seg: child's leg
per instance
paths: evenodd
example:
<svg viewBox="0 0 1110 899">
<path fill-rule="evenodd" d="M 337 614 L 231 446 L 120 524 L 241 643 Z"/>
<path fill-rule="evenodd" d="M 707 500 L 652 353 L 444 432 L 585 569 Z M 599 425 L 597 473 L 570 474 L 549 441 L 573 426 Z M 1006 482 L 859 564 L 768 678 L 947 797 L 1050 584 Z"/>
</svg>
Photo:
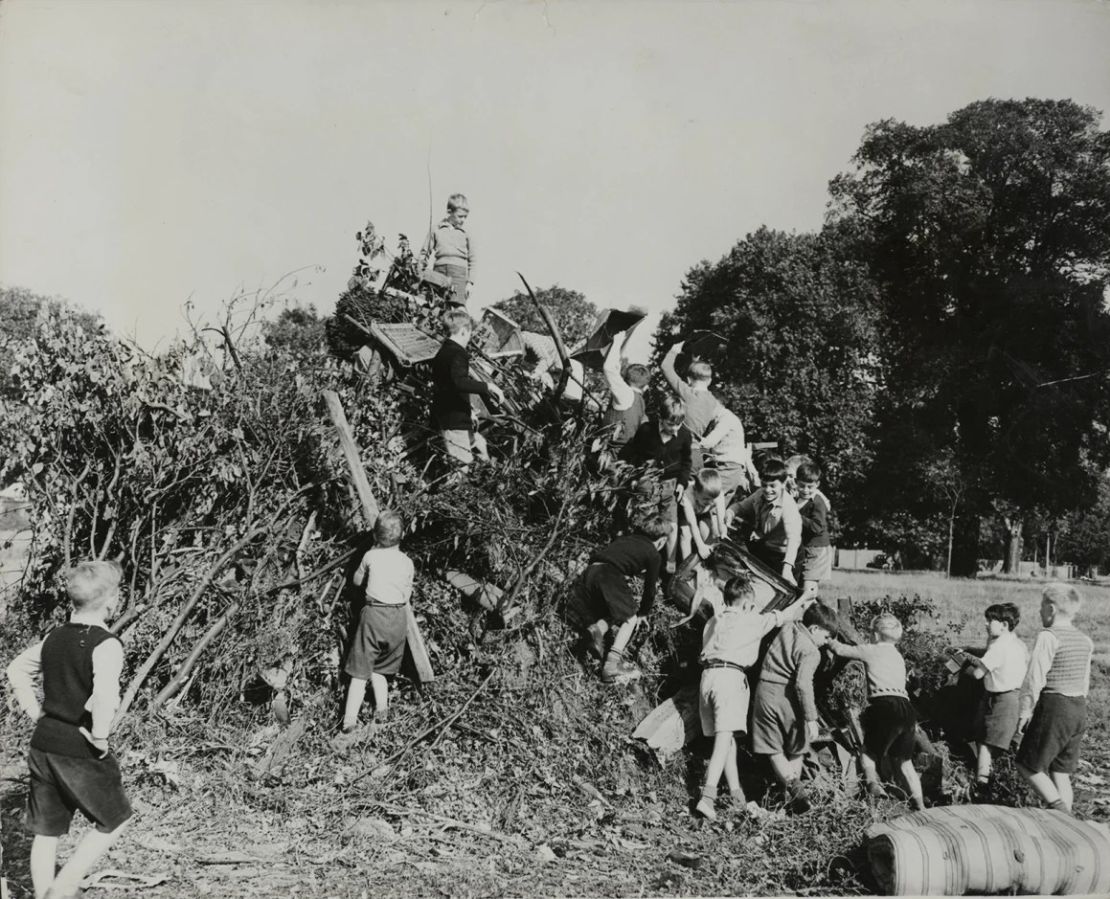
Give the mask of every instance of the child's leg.
<svg viewBox="0 0 1110 899">
<path fill-rule="evenodd" d="M 684 524 L 679 531 L 679 539 L 680 561 L 688 558 L 692 551 L 692 534 L 689 526 Z"/>
<path fill-rule="evenodd" d="M 55 877 L 58 837 L 36 835 L 33 840 L 30 852 L 30 870 L 34 892 L 36 899 L 41 899 L 53 882 Z"/>
<path fill-rule="evenodd" d="M 1042 771 L 1037 772 L 1026 767 L 1019 761 L 1016 766 L 1032 788 L 1048 806 L 1059 808 L 1066 811 L 1069 807 L 1064 801 L 1054 777 Z M 1067 784 L 1070 795 L 1070 780 Z"/>
<path fill-rule="evenodd" d="M 715 817 L 714 802 L 716 798 L 719 781 L 726 767 L 730 750 L 735 760 L 735 746 L 732 732 L 717 732 L 714 736 L 714 744 L 706 772 L 705 780 L 702 790 L 702 797 L 697 806 L 697 810 L 706 817 L 711 818 Z"/>
<path fill-rule="evenodd" d="M 724 774 L 731 796 L 743 795 L 742 789 L 739 780 L 737 754 L 737 742 L 734 736 L 730 741 L 725 761 Z"/>
<path fill-rule="evenodd" d="M 977 780 L 981 783 L 988 783 L 992 770 L 992 752 L 990 747 L 985 743 L 979 743 L 977 751 Z"/>
<path fill-rule="evenodd" d="M 375 713 L 380 716 L 385 714 L 388 708 L 388 682 L 384 674 L 372 673 L 370 679 L 371 686 L 375 703 Z"/>
<path fill-rule="evenodd" d="M 1069 774 L 1060 772 L 1061 773 L 1052 773 L 1050 776 L 1053 783 L 1066 810 L 1070 813 L 1073 807 L 1073 792 Z"/>
<path fill-rule="evenodd" d="M 860 765 L 864 774 L 864 778 L 868 791 L 873 795 L 882 795 L 884 791 L 880 782 L 878 771 L 878 761 L 866 748 L 860 755 Z"/>
<path fill-rule="evenodd" d="M 73 854 L 54 880 L 53 889 L 60 896 L 68 896 L 75 893 L 80 883 L 99 859 L 104 855 L 127 827 L 127 821 L 109 833 L 103 833 L 97 830 L 90 830 L 79 842 Z"/>
<path fill-rule="evenodd" d="M 767 756 L 774 775 L 781 783 L 786 784 L 796 775 L 793 774 L 792 767 L 786 755 L 782 753 L 777 753 Z"/>
<path fill-rule="evenodd" d="M 924 810 L 924 804 L 922 787 L 919 776 L 914 766 L 912 759 L 902 759 L 898 766 L 910 795 L 912 807 L 917 810 Z"/>
<path fill-rule="evenodd" d="M 676 553 L 678 546 L 678 530 L 673 528 L 667 535 L 667 541 L 665 549 L 665 570 L 669 573 L 673 573 L 676 569 L 677 565 L 676 558 Z"/>
<path fill-rule="evenodd" d="M 351 677 L 349 682 L 342 728 L 346 730 L 353 729 L 357 724 L 360 710 L 365 697 L 367 683 L 365 679 Z"/>
</svg>

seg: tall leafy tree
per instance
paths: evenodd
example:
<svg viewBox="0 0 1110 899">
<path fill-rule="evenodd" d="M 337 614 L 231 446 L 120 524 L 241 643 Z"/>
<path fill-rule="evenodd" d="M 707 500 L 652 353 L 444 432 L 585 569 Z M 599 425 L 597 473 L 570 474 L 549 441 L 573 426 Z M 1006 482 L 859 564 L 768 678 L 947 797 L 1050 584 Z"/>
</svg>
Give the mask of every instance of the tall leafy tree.
<svg viewBox="0 0 1110 899">
<path fill-rule="evenodd" d="M 809 453 L 823 462 L 834 491 L 847 489 L 868 469 L 871 457 L 872 410 L 878 379 L 874 291 L 864 265 L 853 256 L 853 245 L 846 228 L 832 226 L 817 234 L 788 234 L 763 228 L 739 241 L 726 256 L 714 264 L 705 260 L 688 272 L 674 311 L 663 316 L 656 338 L 657 355 L 695 329 L 713 330 L 727 341 L 728 348 L 714 359 L 717 396 L 741 417 L 751 441 L 778 442 L 784 451 Z"/>
<path fill-rule="evenodd" d="M 550 311 L 568 348 L 590 335 L 599 312 L 598 308 L 580 292 L 555 285 L 550 287 L 535 290 L 537 300 Z M 547 327 L 528 294 L 518 291 L 511 296 L 494 304 L 493 308 L 512 319 L 524 330 L 547 334 Z"/>
<path fill-rule="evenodd" d="M 860 237 L 879 289 L 883 312 L 882 364 L 886 388 L 879 411 L 885 445 L 878 450 L 873 485 L 899 484 L 902 496 L 928 494 L 929 458 L 950 457 L 949 475 L 959 486 L 953 571 L 974 572 L 981 517 L 1000 505 L 1009 509 L 1038 508 L 1057 514 L 1090 501 L 1100 469 L 1110 458 L 1110 315 L 1106 300 L 1110 279 L 1110 135 L 1100 130 L 1098 113 L 1071 101 L 1029 100 L 976 102 L 951 115 L 944 124 L 920 127 L 889 120 L 870 126 L 855 157 L 856 169 L 833 180 L 830 220 L 850 225 Z M 869 496 L 873 509 L 893 498 L 886 489 Z"/>
</svg>

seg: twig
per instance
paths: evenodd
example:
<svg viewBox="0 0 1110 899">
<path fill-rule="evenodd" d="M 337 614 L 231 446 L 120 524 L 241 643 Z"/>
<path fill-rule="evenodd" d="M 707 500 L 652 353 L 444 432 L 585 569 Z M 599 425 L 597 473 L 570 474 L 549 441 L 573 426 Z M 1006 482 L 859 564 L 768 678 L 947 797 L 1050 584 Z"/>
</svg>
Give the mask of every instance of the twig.
<svg viewBox="0 0 1110 899">
<path fill-rule="evenodd" d="M 310 582 L 332 571 L 349 560 L 358 551 L 356 547 L 345 552 L 331 561 L 302 578 L 290 580 L 266 589 L 261 595 L 266 596 Z"/>
<path fill-rule="evenodd" d="M 224 629 L 241 606 L 237 600 L 232 602 L 221 617 L 213 624 L 196 644 L 170 682 L 160 691 L 151 704 L 152 710 L 157 710 L 180 690 L 189 678 L 193 668 L 200 657 Z"/>
<path fill-rule="evenodd" d="M 297 575 L 299 580 L 303 581 L 305 576 L 303 566 L 303 556 L 316 521 L 317 511 L 313 510 L 310 514 L 307 520 L 301 536 L 295 555 L 295 564 Z"/>
<path fill-rule="evenodd" d="M 516 841 L 509 836 L 493 830 L 486 830 L 477 826 L 451 818 L 422 810 L 399 806 L 375 800 L 371 805 L 389 813 L 399 815 L 413 815 L 422 816 L 439 822 L 447 826 L 479 834 L 509 845 L 516 845 Z"/>
</svg>

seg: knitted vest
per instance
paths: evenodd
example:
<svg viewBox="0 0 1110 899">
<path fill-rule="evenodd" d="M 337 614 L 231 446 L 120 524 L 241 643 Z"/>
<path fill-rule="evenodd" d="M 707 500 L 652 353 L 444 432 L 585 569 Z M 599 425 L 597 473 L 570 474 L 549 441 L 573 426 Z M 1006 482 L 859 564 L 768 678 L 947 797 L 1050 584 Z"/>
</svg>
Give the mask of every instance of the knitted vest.
<svg viewBox="0 0 1110 899">
<path fill-rule="evenodd" d="M 604 420 L 606 427 L 612 429 L 614 434 L 612 441 L 613 445 L 620 447 L 628 442 L 643 422 L 646 414 L 646 409 L 642 391 L 634 390 L 634 400 L 627 410 L 614 410 L 611 404 L 606 412 Z"/>
<path fill-rule="evenodd" d="M 1088 691 L 1093 643 L 1089 637 L 1072 627 L 1049 629 L 1059 642 L 1059 646 L 1046 676 L 1044 691 L 1054 693 L 1062 693 L 1070 695 L 1086 695 Z"/>
</svg>

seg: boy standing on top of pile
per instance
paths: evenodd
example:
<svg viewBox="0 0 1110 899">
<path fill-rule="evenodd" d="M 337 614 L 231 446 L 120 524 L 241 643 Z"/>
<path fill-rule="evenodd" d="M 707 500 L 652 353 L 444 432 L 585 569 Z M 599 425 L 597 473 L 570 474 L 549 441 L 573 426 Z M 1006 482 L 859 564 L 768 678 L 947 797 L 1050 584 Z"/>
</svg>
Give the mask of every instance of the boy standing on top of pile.
<svg viewBox="0 0 1110 899">
<path fill-rule="evenodd" d="M 743 528 L 742 538 L 749 535 L 748 547 L 757 558 L 792 584 L 797 584 L 795 571 L 798 553 L 801 545 L 802 523 L 796 502 L 786 490 L 786 467 L 780 458 L 768 458 L 761 463 L 759 470 L 762 487 L 746 498 L 730 505 L 726 513 L 726 524 L 734 528 L 738 522 Z"/>
<path fill-rule="evenodd" d="M 119 683 L 124 661 L 122 644 L 106 627 L 119 599 L 120 566 L 112 561 L 81 562 L 68 572 L 65 585 L 74 610 L 70 622 L 51 631 L 45 639 L 20 654 L 6 670 L 19 705 L 36 724 L 28 757 L 31 778 L 26 827 L 35 834 L 30 853 L 31 873 L 36 899 L 66 899 L 80 895 L 79 883 L 119 836 L 133 812 L 122 785 L 121 772 L 108 743 L 109 731 L 120 702 Z M 55 875 L 58 836 L 67 833 L 76 809 L 97 826 L 82 838 L 67 864 Z M 41 707 L 35 693 L 34 680 L 41 673 L 44 698 Z"/>
<path fill-rule="evenodd" d="M 1020 771 L 1044 802 L 1052 808 L 1071 813 L 1073 798 L 1070 776 L 1077 768 L 1081 743 L 1085 734 L 1093 641 L 1075 627 L 1073 621 L 1081 606 L 1081 598 L 1075 589 L 1063 583 L 1051 583 L 1043 591 L 1040 614 L 1044 628 L 1037 636 L 1020 694 L 1019 728 L 1025 731 L 1016 759 Z"/>
<path fill-rule="evenodd" d="M 916 714 L 908 698 L 905 660 L 896 645 L 903 635 L 903 626 L 899 619 L 888 611 L 876 616 L 872 622 L 872 643 L 851 646 L 832 639 L 827 643 L 832 652 L 841 657 L 863 661 L 866 670 L 868 689 L 868 704 L 861 718 L 864 734 L 864 750 L 860 758 L 868 793 L 875 798 L 887 795 L 880 782 L 879 766 L 886 755 L 901 773 L 909 792 L 912 806 L 916 810 L 923 810 L 925 806 L 919 777 L 912 762 L 916 736 Z"/>
<path fill-rule="evenodd" d="M 432 264 L 434 271 L 449 277 L 452 283 L 450 301 L 455 306 L 465 306 L 473 285 L 475 261 L 473 239 L 464 227 L 469 213 L 468 199 L 461 192 L 450 196 L 447 202 L 447 215 L 429 235 L 421 252 L 422 257 Z"/>
<path fill-rule="evenodd" d="M 374 527 L 375 546 L 365 554 L 353 578 L 353 584 L 364 591 L 364 603 L 344 668 L 350 678 L 341 733 L 335 740 L 337 748 L 345 748 L 358 739 L 357 723 L 369 680 L 375 703 L 374 719 L 379 723 L 386 721 L 388 710 L 388 679 L 400 670 L 407 639 L 407 612 L 414 586 L 414 564 L 399 546 L 405 528 L 400 515 L 390 511 L 380 513 Z"/>
<path fill-rule="evenodd" d="M 609 443 L 618 453 L 636 432 L 646 417 L 646 408 L 643 393 L 650 380 L 650 373 L 646 366 L 637 363 L 629 364 L 622 375 L 621 364 L 621 353 L 627 332 L 619 332 L 615 336 L 607 354 L 602 371 L 610 393 L 610 401 L 604 417 L 605 426 L 610 435 Z"/>
<path fill-rule="evenodd" d="M 734 805 L 744 806 L 745 797 L 738 778 L 736 735 L 748 731 L 749 690 L 745 670 L 756 663 L 761 639 L 774 628 L 801 616 L 807 606 L 799 602 L 784 612 L 761 613 L 756 604 L 755 592 L 750 573 L 744 572 L 729 578 L 721 594 L 713 590 L 699 591 L 691 603 L 691 616 L 702 602 L 709 602 L 714 613 L 703 629 L 702 672 L 699 690 L 699 711 L 703 733 L 714 738 L 714 742 L 700 799 L 696 807 L 698 813 L 709 819 L 716 818 L 715 804 L 720 778 L 724 774 Z M 708 562 L 713 567 L 713 557 Z"/>
</svg>

